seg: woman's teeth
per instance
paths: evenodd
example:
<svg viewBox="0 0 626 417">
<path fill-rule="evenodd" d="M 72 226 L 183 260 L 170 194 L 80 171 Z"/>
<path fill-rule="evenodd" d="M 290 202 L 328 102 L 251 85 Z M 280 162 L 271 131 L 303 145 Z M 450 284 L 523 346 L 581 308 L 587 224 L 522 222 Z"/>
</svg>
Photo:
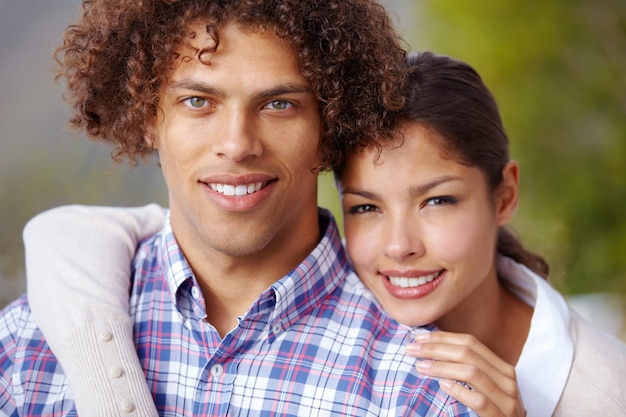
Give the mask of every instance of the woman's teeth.
<svg viewBox="0 0 626 417">
<path fill-rule="evenodd" d="M 389 281 L 390 279 L 391 284 L 398 287 L 407 288 L 415 287 L 426 284 L 434 280 L 439 274 L 438 272 L 432 274 L 419 277 L 412 278 L 404 277 L 398 277 L 388 276 Z"/>
</svg>

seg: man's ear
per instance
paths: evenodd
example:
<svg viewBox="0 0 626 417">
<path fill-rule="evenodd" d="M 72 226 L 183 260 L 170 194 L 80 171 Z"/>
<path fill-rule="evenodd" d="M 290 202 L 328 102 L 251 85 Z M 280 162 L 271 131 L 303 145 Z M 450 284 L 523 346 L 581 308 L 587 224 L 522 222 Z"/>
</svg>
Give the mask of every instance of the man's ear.
<svg viewBox="0 0 626 417">
<path fill-rule="evenodd" d="M 497 222 L 499 226 L 502 226 L 509 222 L 514 216 L 518 205 L 519 177 L 519 164 L 515 161 L 511 160 L 503 169 L 502 174 L 503 179 L 496 196 Z"/>
<path fill-rule="evenodd" d="M 148 128 L 144 133 L 144 140 L 149 147 L 155 150 L 158 149 L 158 144 L 154 130 L 154 128 Z"/>
</svg>

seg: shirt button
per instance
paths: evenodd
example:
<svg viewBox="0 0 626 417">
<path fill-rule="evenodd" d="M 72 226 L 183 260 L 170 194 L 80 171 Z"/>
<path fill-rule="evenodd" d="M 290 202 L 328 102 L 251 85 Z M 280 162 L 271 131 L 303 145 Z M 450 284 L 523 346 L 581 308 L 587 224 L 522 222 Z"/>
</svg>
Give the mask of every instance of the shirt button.
<svg viewBox="0 0 626 417">
<path fill-rule="evenodd" d="M 192 297 L 195 299 L 198 299 L 200 295 L 200 292 L 197 286 L 193 286 L 191 290 Z"/>
<path fill-rule="evenodd" d="M 121 403 L 121 408 L 124 412 L 129 413 L 131 413 L 133 410 L 134 412 L 135 407 L 133 403 L 126 401 Z"/>
<path fill-rule="evenodd" d="M 105 331 L 100 334 L 100 340 L 104 342 L 108 342 L 112 340 L 113 336 L 111 332 L 107 331 Z"/>
<path fill-rule="evenodd" d="M 280 333 L 282 330 L 282 326 L 278 323 L 273 326 L 273 332 L 276 334 Z"/>
<path fill-rule="evenodd" d="M 224 370 L 223 371 L 223 366 L 219 364 L 216 364 L 211 367 L 211 372 L 214 377 L 219 377 L 223 374 Z"/>
<path fill-rule="evenodd" d="M 119 378 L 123 375 L 123 371 L 122 369 L 118 367 L 115 367 L 110 369 L 110 373 L 111 377 L 115 378 Z"/>
</svg>

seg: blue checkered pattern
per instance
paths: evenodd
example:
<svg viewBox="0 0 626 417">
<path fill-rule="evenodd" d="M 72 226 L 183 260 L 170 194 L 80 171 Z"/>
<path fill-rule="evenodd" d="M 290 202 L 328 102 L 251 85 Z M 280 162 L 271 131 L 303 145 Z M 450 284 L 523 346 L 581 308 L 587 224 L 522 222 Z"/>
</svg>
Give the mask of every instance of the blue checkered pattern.
<svg viewBox="0 0 626 417">
<path fill-rule="evenodd" d="M 130 311 L 135 323 L 135 344 L 160 414 L 166 416 L 468 416 L 475 414 L 440 391 L 437 381 L 420 377 L 414 368 L 415 360 L 405 355 L 405 345 L 412 340 L 412 330 L 400 325 L 381 312 L 371 295 L 351 270 L 344 253 L 335 223 L 327 212 L 321 212 L 320 221 L 328 225 L 324 237 L 312 253 L 293 271 L 266 290 L 239 321 L 239 325 L 222 339 L 211 325 L 204 320 L 205 304 L 197 283 L 174 237 L 168 222 L 161 233 L 141 244 L 135 259 Z M 26 298 L 22 297 L 4 310 L 0 319 L 0 416 L 65 416 L 76 415 L 71 392 L 62 370 L 32 319 Z"/>
</svg>

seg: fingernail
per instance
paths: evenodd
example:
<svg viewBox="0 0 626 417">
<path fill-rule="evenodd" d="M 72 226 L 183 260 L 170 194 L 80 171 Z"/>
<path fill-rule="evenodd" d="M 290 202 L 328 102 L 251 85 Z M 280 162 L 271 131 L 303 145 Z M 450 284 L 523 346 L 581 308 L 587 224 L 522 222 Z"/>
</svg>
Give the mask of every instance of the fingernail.
<svg viewBox="0 0 626 417">
<path fill-rule="evenodd" d="M 440 386 L 441 386 L 444 388 L 451 388 L 453 383 L 451 380 L 447 379 L 440 379 L 439 382 Z"/>
<path fill-rule="evenodd" d="M 421 350 L 422 346 L 421 344 L 417 343 L 410 343 L 406 346 L 406 350 L 408 354 L 416 354 Z"/>
<path fill-rule="evenodd" d="M 415 367 L 419 369 L 427 369 L 431 367 L 433 362 L 432 360 L 420 360 L 416 362 Z"/>
<path fill-rule="evenodd" d="M 414 338 L 414 340 L 419 341 L 424 341 L 429 339 L 430 337 L 430 332 L 423 332 L 421 333 L 417 333 Z"/>
</svg>

